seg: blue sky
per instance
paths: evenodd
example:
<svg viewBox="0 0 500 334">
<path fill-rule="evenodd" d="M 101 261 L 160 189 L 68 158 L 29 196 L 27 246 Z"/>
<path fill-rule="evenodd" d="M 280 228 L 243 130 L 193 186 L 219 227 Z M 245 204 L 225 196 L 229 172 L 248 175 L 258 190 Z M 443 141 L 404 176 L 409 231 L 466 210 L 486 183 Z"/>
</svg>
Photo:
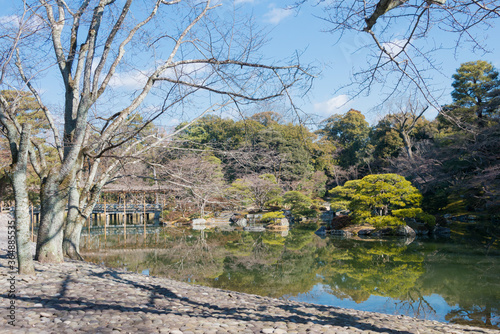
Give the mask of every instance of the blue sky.
<svg viewBox="0 0 500 334">
<path fill-rule="evenodd" d="M 321 73 L 307 98 L 298 102 L 306 113 L 314 113 L 326 118 L 335 113 L 342 113 L 353 107 L 363 112 L 370 123 L 374 123 L 385 112 L 380 109 L 374 109 L 381 101 L 382 88 L 376 86 L 369 97 L 359 97 L 342 105 L 348 100 L 347 91 L 336 91 L 341 87 L 350 83 L 353 71 L 361 65 L 366 63 L 366 50 L 358 49 L 370 41 L 369 35 L 365 33 L 348 34 L 338 41 L 338 36 L 324 31 L 329 28 L 328 23 L 318 17 L 323 15 L 323 7 L 304 6 L 298 11 L 284 10 L 282 2 L 272 2 L 260 0 L 235 0 L 243 11 L 250 12 L 255 16 L 257 23 L 269 30 L 270 41 L 266 48 L 266 55 L 277 59 L 286 57 L 297 51 L 305 51 L 302 58 L 303 62 L 312 62 L 321 69 Z M 480 59 L 491 62 L 498 70 L 500 66 L 500 38 L 496 37 L 500 35 L 499 27 L 493 27 L 488 30 L 480 30 L 476 33 L 486 40 L 490 53 L 479 52 L 475 53 L 471 52 L 470 45 L 463 45 L 455 55 L 455 50 L 442 50 L 433 54 L 436 63 L 441 69 L 441 73 L 436 71 L 432 73 L 432 84 L 444 91 L 440 102 L 444 104 L 452 101 L 450 97 L 452 76 L 461 63 Z M 456 36 L 444 33 L 435 29 L 429 37 L 429 43 L 439 43 L 446 47 L 454 46 Z M 431 119 L 437 114 L 431 110 L 426 116 Z"/>
<path fill-rule="evenodd" d="M 266 62 L 274 63 L 292 56 L 297 52 L 302 53 L 301 60 L 303 64 L 313 64 L 321 72 L 308 95 L 296 98 L 295 102 L 305 113 L 318 115 L 317 120 L 325 119 L 335 113 L 342 113 L 354 107 L 364 113 L 368 121 L 373 124 L 385 113 L 384 109 L 375 108 L 380 102 L 384 88 L 376 85 L 369 96 L 358 97 L 350 101 L 346 90 L 337 90 L 351 82 L 352 73 L 366 64 L 367 51 L 359 48 L 371 41 L 367 33 L 348 33 L 338 40 L 338 36 L 325 32 L 329 27 L 328 23 L 318 17 L 324 15 L 322 6 L 304 6 L 299 10 L 286 10 L 282 7 L 294 0 L 272 2 L 261 0 L 219 0 L 223 5 L 222 10 L 231 11 L 234 4 L 242 14 L 253 16 L 259 27 L 266 30 L 269 41 L 262 51 Z M 492 37 L 500 34 L 498 27 L 478 32 L 486 38 L 490 53 L 473 54 L 467 44 L 455 54 L 453 50 L 442 50 L 432 55 L 442 72 L 432 72 L 432 84 L 443 91 L 440 103 L 444 104 L 450 102 L 451 76 L 463 62 L 481 59 L 489 61 L 499 70 L 500 60 L 498 56 L 500 48 L 500 39 Z M 430 35 L 428 42 L 453 46 L 455 43 L 452 35 L 439 32 Z M 13 5 L 11 1 L 0 0 L 1 9 L 0 18 L 8 16 Z M 161 121 L 165 125 L 172 125 L 180 120 L 174 119 L 165 119 Z M 134 77 L 124 77 L 125 83 L 133 85 Z M 433 118 L 437 113 L 430 111 L 426 118 Z"/>
</svg>

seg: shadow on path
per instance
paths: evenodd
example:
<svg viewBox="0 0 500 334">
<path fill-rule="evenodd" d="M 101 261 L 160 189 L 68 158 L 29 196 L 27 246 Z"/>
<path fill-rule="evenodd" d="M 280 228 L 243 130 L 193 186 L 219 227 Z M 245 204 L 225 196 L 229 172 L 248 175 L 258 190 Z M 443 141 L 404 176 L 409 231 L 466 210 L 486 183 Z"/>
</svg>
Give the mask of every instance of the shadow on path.
<svg viewBox="0 0 500 334">
<path fill-rule="evenodd" d="M 301 324 L 311 323 L 319 325 L 344 326 L 350 326 L 365 330 L 382 333 L 392 333 L 411 334 L 407 331 L 400 331 L 375 324 L 366 323 L 359 317 L 347 313 L 337 312 L 336 308 L 310 304 L 284 304 L 280 303 L 276 305 L 257 305 L 241 307 L 222 306 L 209 302 L 199 302 L 188 297 L 181 297 L 168 288 L 154 283 L 145 284 L 123 278 L 121 273 L 111 270 L 101 272 L 90 272 L 88 276 L 99 278 L 104 285 L 107 281 L 131 286 L 149 294 L 149 299 L 146 308 L 128 304 L 126 300 L 117 300 L 111 303 L 101 302 L 94 300 L 88 300 L 96 297 L 91 295 L 87 296 L 81 291 L 82 297 L 71 297 L 67 295 L 72 283 L 78 283 L 78 278 L 74 278 L 71 273 L 66 275 L 60 284 L 58 296 L 51 297 L 41 296 L 28 297 L 24 296 L 17 296 L 17 300 L 23 300 L 29 302 L 40 303 L 48 310 L 61 311 L 114 310 L 125 313 L 135 313 L 140 312 L 157 315 L 172 314 L 182 316 L 188 316 L 199 319 L 204 323 L 203 319 L 220 319 L 253 322 L 265 321 L 270 322 L 291 322 Z M 192 307 L 195 309 L 181 311 L 167 307 L 155 305 L 157 300 L 182 304 L 187 307 Z M 487 333 L 478 328 L 469 330 L 464 328 L 461 332 Z M 289 315 L 280 315 L 270 314 L 277 308 Z M 233 297 L 228 290 L 227 298 L 239 298 L 239 294 Z M 7 298 L 7 294 L 0 294 L 1 298 Z M 218 294 L 225 294 L 220 289 Z M 311 312 L 303 311 L 311 308 Z M 126 275 L 134 273 L 123 273 Z"/>
</svg>

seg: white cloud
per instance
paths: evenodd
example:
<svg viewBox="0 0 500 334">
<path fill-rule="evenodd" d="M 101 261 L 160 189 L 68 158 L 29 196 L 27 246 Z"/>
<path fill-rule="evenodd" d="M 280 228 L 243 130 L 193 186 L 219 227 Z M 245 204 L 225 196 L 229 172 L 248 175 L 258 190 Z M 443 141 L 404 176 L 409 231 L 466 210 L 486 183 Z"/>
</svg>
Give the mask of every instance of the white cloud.
<svg viewBox="0 0 500 334">
<path fill-rule="evenodd" d="M 0 26 L 3 26 L 3 28 L 16 29 L 21 29 L 25 33 L 35 32 L 41 29 L 46 26 L 44 21 L 38 16 L 32 15 L 33 16 L 22 17 L 15 15 L 11 15 L 9 16 L 0 16 Z"/>
<path fill-rule="evenodd" d="M 178 78 L 184 77 L 188 77 L 192 79 L 199 77 L 204 77 L 209 71 L 211 67 L 209 65 L 202 63 L 194 63 L 190 64 L 186 64 L 167 69 L 162 75 L 173 79 Z"/>
<path fill-rule="evenodd" d="M 409 40 L 405 39 L 396 39 L 390 42 L 382 43 L 382 46 L 390 55 L 395 56 L 401 51 L 407 42 Z"/>
<path fill-rule="evenodd" d="M 195 64 L 188 64 L 176 66 L 175 68 L 169 68 L 162 73 L 161 77 L 169 78 L 175 80 L 177 79 L 194 83 L 201 83 L 209 74 L 210 66 L 206 64 L 193 63 Z M 110 86 L 115 88 L 136 89 L 142 88 L 150 75 L 155 71 L 151 68 L 140 71 L 135 70 L 124 72 L 115 73 L 110 81 Z M 98 58 L 93 65 L 95 69 L 99 60 Z"/>
<path fill-rule="evenodd" d="M 180 124 L 181 122 L 182 121 L 178 118 L 173 118 L 166 121 L 165 127 L 166 126 L 172 126 L 174 127 Z"/>
<path fill-rule="evenodd" d="M 139 89 L 143 87 L 147 80 L 147 75 L 137 71 L 131 71 L 129 72 L 115 73 L 111 79 L 109 85 L 116 88 Z"/>
<path fill-rule="evenodd" d="M 327 117 L 335 113 L 343 113 L 347 111 L 350 105 L 350 101 L 348 95 L 338 95 L 326 101 L 314 103 L 314 109 L 317 114 Z"/>
<path fill-rule="evenodd" d="M 264 13 L 264 18 L 265 18 L 267 22 L 269 22 L 273 24 L 277 24 L 281 22 L 284 19 L 289 16 L 293 13 L 293 11 L 289 9 L 280 8 L 276 8 L 274 4 L 270 4 L 271 10 L 265 14 Z"/>
<path fill-rule="evenodd" d="M 3 25 L 8 25 L 18 27 L 19 25 L 19 17 L 14 15 L 9 15 L 11 16 L 0 16 L 0 24 Z"/>
</svg>

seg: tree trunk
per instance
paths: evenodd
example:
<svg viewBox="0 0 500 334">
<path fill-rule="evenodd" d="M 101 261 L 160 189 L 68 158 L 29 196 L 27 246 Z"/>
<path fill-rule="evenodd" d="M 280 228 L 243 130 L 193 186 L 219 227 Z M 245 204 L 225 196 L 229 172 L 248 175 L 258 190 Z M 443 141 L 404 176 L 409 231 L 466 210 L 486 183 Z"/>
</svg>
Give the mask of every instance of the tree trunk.
<svg viewBox="0 0 500 334">
<path fill-rule="evenodd" d="M 37 239 L 36 259 L 41 262 L 60 263 L 64 261 L 62 247 L 64 219 L 64 212 L 67 201 L 68 189 L 64 186 L 65 182 L 60 183 L 55 173 L 51 173 L 46 179 L 42 180 L 42 188 L 40 194 L 41 209 L 40 216 L 40 221 Z"/>
<path fill-rule="evenodd" d="M 75 260 L 84 260 L 79 251 L 81 232 L 83 227 L 88 218 L 92 213 L 96 204 L 97 204 L 101 194 L 102 188 L 109 178 L 109 175 L 104 175 L 99 181 L 99 182 L 88 190 L 84 186 L 84 191 L 77 188 L 76 178 L 74 184 L 69 193 L 69 207 L 64 230 L 63 249 L 64 255 Z"/>
<path fill-rule="evenodd" d="M 70 192 L 70 197 L 69 201 L 70 207 L 80 208 L 72 212 L 68 211 L 68 215 L 66 220 L 66 224 L 64 228 L 63 251 L 66 256 L 75 260 L 84 260 L 80 253 L 80 248 L 79 250 L 80 243 L 81 231 L 87 220 L 87 219 L 92 213 L 99 197 L 101 193 L 101 187 L 95 188 L 91 194 L 81 194 L 76 188 Z"/>
<path fill-rule="evenodd" d="M 404 143 L 408 158 L 411 161 L 415 160 L 413 158 L 412 146 L 411 139 L 408 133 L 402 131 L 401 134 L 403 138 Z"/>
<path fill-rule="evenodd" d="M 79 251 L 81 231 L 83 227 L 86 219 L 79 215 L 73 219 L 67 219 L 65 228 L 64 233 L 63 247 L 64 255 L 72 259 L 77 260 L 84 260 Z"/>
<path fill-rule="evenodd" d="M 66 220 L 66 225 L 64 229 L 63 248 L 63 254 L 68 257 L 74 260 L 84 260 L 80 254 L 79 250 L 79 246 L 80 236 L 83 225 L 85 222 L 85 218 L 81 216 L 80 211 L 80 194 L 75 182 L 71 189 L 69 193 L 68 206 L 68 212 Z"/>
<path fill-rule="evenodd" d="M 28 124 L 24 124 L 22 130 L 19 147 L 12 175 L 12 183 L 14 191 L 15 201 L 15 222 L 18 268 L 19 274 L 33 275 L 35 273 L 34 268 L 32 252 L 31 251 L 29 226 L 30 225 L 29 205 L 26 178 L 27 180 L 27 170 L 28 150 L 31 128 Z"/>
<path fill-rule="evenodd" d="M 205 214 L 205 211 L 206 201 L 202 199 L 202 203 L 200 209 L 200 218 L 203 218 Z"/>
</svg>

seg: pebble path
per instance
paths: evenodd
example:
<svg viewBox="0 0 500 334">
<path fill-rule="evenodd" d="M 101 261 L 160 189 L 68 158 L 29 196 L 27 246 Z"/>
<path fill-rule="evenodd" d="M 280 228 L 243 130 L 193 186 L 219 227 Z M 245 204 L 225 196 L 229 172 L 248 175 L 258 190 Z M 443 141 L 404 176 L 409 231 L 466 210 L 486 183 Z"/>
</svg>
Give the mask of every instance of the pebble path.
<svg viewBox="0 0 500 334">
<path fill-rule="evenodd" d="M 417 333 L 422 334 L 445 333 L 500 333 L 499 330 L 478 328 L 417 319 L 405 316 L 388 315 L 270 298 L 200 286 L 108 268 L 84 262 L 68 260 L 61 264 L 43 264 L 35 262 L 36 275 L 32 276 L 15 275 L 15 326 L 9 325 L 8 310 L 9 300 L 7 295 L 10 285 L 10 271 L 7 267 L 6 251 L 0 249 L 0 333 L 169 333 L 174 334 L 273 333 L 277 334 L 352 333 Z"/>
</svg>

